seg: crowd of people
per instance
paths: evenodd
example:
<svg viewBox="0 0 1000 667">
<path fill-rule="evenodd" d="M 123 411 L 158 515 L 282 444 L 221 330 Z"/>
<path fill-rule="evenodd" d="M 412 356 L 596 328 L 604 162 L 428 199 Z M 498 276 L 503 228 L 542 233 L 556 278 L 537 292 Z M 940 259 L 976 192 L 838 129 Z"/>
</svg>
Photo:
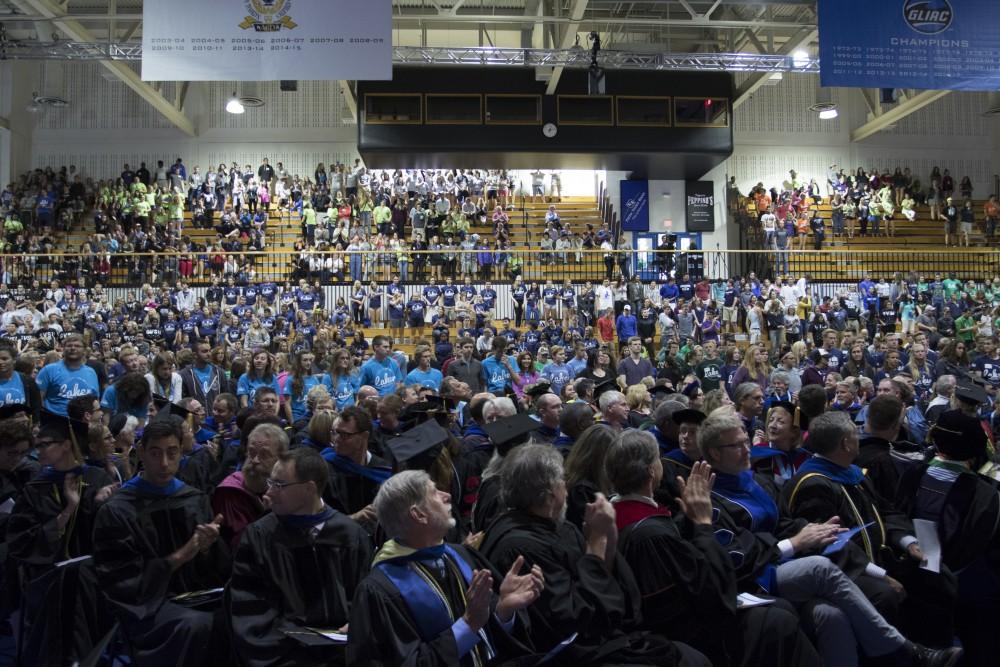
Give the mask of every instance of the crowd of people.
<svg viewBox="0 0 1000 667">
<path fill-rule="evenodd" d="M 814 177 L 807 182 L 793 169 L 782 183 L 769 188 L 759 181 L 744 198 L 740 193 L 734 177 L 730 180 L 728 196 L 730 207 L 738 210 L 752 204 L 764 236 L 764 247 L 779 253 L 779 266 L 784 265 L 787 273 L 787 250 L 805 249 L 807 236 L 812 235 L 813 249 L 820 250 L 828 236 L 834 245 L 840 239 L 874 236 L 895 237 L 898 221 L 903 227 L 916 219 L 918 206 L 927 206 L 929 218 L 935 222 L 943 222 L 944 246 L 970 246 L 971 239 L 978 235 L 986 246 L 993 243 L 1000 207 L 996 195 L 990 195 L 978 216 L 972 200 L 973 186 L 969 176 L 963 176 L 958 185 L 948 169 L 933 168 L 925 185 L 908 168 L 867 172 L 861 167 L 851 173 L 832 163 L 827 172 L 825 184 L 820 185 Z M 819 210 L 824 197 L 828 197 L 830 230 L 826 225 L 826 216 Z"/>
<path fill-rule="evenodd" d="M 859 283 L 847 293 L 815 303 L 808 279 L 710 281 L 684 274 L 677 280 L 592 285 L 512 284 L 515 317 L 495 326 L 496 288 L 433 282 L 417 290 L 357 283 L 350 303 L 330 305 L 319 286 L 218 282 L 200 295 L 184 283 L 143 288 L 113 304 L 99 286 L 0 286 L 5 332 L 0 343 L 3 617 L 23 659 L 30 664 L 63 664 L 105 651 L 129 653 L 138 664 L 490 664 L 851 665 L 877 660 L 922 665 L 991 664 L 997 647 L 990 622 L 1000 601 L 996 436 L 1000 426 L 1000 360 L 995 333 L 1000 281 L 964 284 L 952 277 Z M 924 521 L 933 522 L 940 553 L 924 553 Z M 792 326 L 780 314 L 801 309 L 806 316 Z"/>
</svg>

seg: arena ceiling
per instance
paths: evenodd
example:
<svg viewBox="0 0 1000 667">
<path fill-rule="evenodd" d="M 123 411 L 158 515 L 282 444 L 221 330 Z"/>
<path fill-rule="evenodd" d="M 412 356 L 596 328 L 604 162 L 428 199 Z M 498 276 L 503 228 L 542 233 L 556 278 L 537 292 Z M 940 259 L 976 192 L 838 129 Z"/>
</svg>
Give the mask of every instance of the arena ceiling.
<svg viewBox="0 0 1000 667">
<path fill-rule="evenodd" d="M 575 52 L 590 49 L 589 34 L 599 34 L 604 51 L 624 54 L 609 67 L 665 69 L 723 69 L 754 73 L 741 79 L 734 106 L 738 106 L 776 71 L 816 71 L 818 29 L 815 0 L 760 2 L 748 0 L 392 0 L 394 62 L 439 64 L 457 58 L 472 62 L 482 51 L 493 49 L 499 57 L 489 62 L 496 65 L 517 57 L 518 50 L 532 49 L 555 56 L 553 65 L 535 66 L 537 78 L 548 81 L 548 93 L 554 93 L 563 69 L 561 62 L 571 63 Z M 96 59 L 181 128 L 190 132 L 191 122 L 183 115 L 183 99 L 165 99 L 154 85 L 142 81 L 127 62 L 141 55 L 142 0 L 0 0 L 0 54 L 9 58 Z M 944 95 L 946 91 L 901 91 L 899 102 L 892 110 L 894 121 Z M 859 91 L 869 106 L 871 125 L 854 137 L 859 140 L 888 124 L 879 122 L 884 110 L 875 91 Z M 811 57 L 806 66 L 793 64 L 791 54 L 805 51 Z M 339 84 L 352 103 L 350 81 Z"/>
</svg>

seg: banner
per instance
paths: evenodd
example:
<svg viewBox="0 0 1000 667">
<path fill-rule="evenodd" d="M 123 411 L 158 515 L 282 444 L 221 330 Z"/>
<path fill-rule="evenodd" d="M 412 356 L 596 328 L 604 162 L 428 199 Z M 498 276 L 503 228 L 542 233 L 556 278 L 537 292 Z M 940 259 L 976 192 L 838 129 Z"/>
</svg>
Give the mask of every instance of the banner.
<svg viewBox="0 0 1000 667">
<path fill-rule="evenodd" d="M 715 230 L 714 181 L 687 181 L 685 185 L 686 207 L 686 232 L 711 232 Z"/>
<path fill-rule="evenodd" d="M 151 0 L 143 3 L 143 36 L 142 79 L 146 81 L 253 81 L 276 80 L 389 80 L 392 74 L 391 0 Z"/>
<path fill-rule="evenodd" d="M 648 184 L 647 180 L 620 180 L 620 188 L 621 230 L 626 231 L 649 231 L 649 205 Z"/>
<path fill-rule="evenodd" d="M 819 29 L 821 82 L 823 86 L 975 90 L 1000 90 L 1000 22 L 997 18 L 998 0 L 819 0 Z"/>
</svg>

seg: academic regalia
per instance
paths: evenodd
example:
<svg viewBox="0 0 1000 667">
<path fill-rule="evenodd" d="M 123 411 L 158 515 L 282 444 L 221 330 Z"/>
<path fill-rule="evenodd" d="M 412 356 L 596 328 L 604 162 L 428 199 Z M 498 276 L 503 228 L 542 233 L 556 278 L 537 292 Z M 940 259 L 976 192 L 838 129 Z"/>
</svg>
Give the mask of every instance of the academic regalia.
<svg viewBox="0 0 1000 667">
<path fill-rule="evenodd" d="M 8 557 L 7 530 L 8 521 L 12 515 L 11 511 L 0 511 L 0 618 L 5 618 L 19 605 L 20 587 L 17 574 L 17 563 Z M 25 457 L 12 471 L 0 471 L 0 504 L 12 504 L 21 493 L 32 477 L 36 475 L 39 469 L 38 464 Z"/>
<path fill-rule="evenodd" d="M 778 601 L 769 606 L 737 611 L 737 584 L 730 557 L 716 538 L 712 526 L 695 524 L 682 517 L 676 520 L 666 508 L 654 506 L 653 501 L 626 497 L 614 502 L 620 532 L 618 548 L 632 569 L 642 594 L 643 627 L 669 638 L 687 642 L 710 658 L 714 665 L 819 665 L 819 658 L 809 641 L 799 630 L 799 619 L 795 612 Z"/>
<path fill-rule="evenodd" d="M 205 493 L 211 493 L 213 488 L 211 481 L 219 464 L 215 457 L 211 448 L 201 445 L 195 444 L 194 448 L 189 454 L 182 456 L 177 474 L 177 478 L 189 485 Z"/>
<path fill-rule="evenodd" d="M 802 466 L 794 478 L 781 491 L 782 514 L 814 522 L 823 522 L 834 516 L 840 517 L 842 526 L 849 528 L 867 526 L 851 538 L 851 542 L 862 548 L 869 561 L 885 569 L 888 574 L 902 583 L 908 594 L 898 610 L 903 613 L 901 629 L 907 637 L 933 645 L 948 645 L 953 637 L 953 611 L 957 592 L 954 577 L 947 567 L 942 567 L 940 574 L 920 569 L 919 564 L 901 553 L 901 539 L 914 535 L 912 522 L 878 495 L 871 480 L 855 465 L 846 468 L 820 456 L 814 456 Z M 884 580 L 871 577 L 860 577 L 856 582 L 888 621 L 898 626 L 896 608 L 899 603 L 896 595 L 886 590 Z M 833 560 L 852 576 L 839 561 L 839 552 Z"/>
<path fill-rule="evenodd" d="M 878 496 L 891 504 L 895 501 L 900 478 L 906 470 L 916 467 L 918 462 L 895 451 L 893 443 L 884 439 L 871 436 L 867 436 L 859 440 L 860 451 L 854 464 L 865 471 L 865 476 L 870 479 Z"/>
<path fill-rule="evenodd" d="M 220 539 L 224 539 L 234 553 L 245 528 L 264 515 L 267 511 L 262 500 L 262 496 L 253 493 L 245 487 L 243 473 L 235 472 L 227 477 L 217 486 L 212 495 L 212 506 L 214 514 L 221 514 L 224 518 L 220 531 Z"/>
<path fill-rule="evenodd" d="M 677 500 L 681 494 L 681 490 L 676 478 L 680 477 L 686 480 L 690 473 L 694 463 L 679 447 L 664 454 L 661 448 L 661 463 L 663 467 L 663 474 L 659 488 L 654 491 L 654 498 L 658 504 L 668 507 L 672 510 L 678 511 L 680 506 Z"/>
<path fill-rule="evenodd" d="M 767 486 L 776 490 L 781 488 L 786 482 L 792 478 L 802 464 L 811 457 L 812 453 L 801 447 L 797 447 L 789 451 L 782 450 L 769 442 L 751 447 L 750 456 L 752 469 L 759 475 L 766 478 L 770 482 Z"/>
<path fill-rule="evenodd" d="M 477 499 L 473 508 L 471 528 L 472 533 L 486 530 L 492 522 L 506 510 L 502 496 L 501 476 L 497 474 L 483 480 L 478 489 Z"/>
<path fill-rule="evenodd" d="M 546 585 L 540 597 L 528 608 L 537 649 L 547 651 L 576 634 L 576 639 L 560 653 L 555 663 L 569 665 L 592 664 L 612 665 L 619 664 L 676 665 L 681 662 L 684 649 L 662 637 L 636 629 L 641 621 L 641 595 L 631 570 L 624 558 L 616 557 L 608 571 L 603 560 L 587 553 L 583 534 L 570 521 L 559 523 L 518 510 L 508 510 L 489 527 L 481 552 L 502 571 L 508 570 L 520 554 L 525 557 L 525 568 L 539 565 L 545 576 Z"/>
<path fill-rule="evenodd" d="M 335 630 L 348 623 L 350 603 L 360 582 L 368 573 L 372 555 L 371 541 L 361 526 L 340 512 L 327 507 L 318 515 L 281 517 L 271 514 L 247 527 L 234 557 L 233 572 L 227 591 L 227 602 L 231 617 L 234 649 L 243 665 L 258 667 L 277 665 L 329 665 L 343 659 L 342 650 L 331 643 L 308 645 L 296 638 L 320 639 L 309 628 Z"/>
<path fill-rule="evenodd" d="M 99 511 L 94 531 L 95 547 L 94 557 L 99 583 L 129 638 L 137 664 L 145 665 L 201 665 L 213 660 L 212 651 L 222 649 L 224 643 L 213 632 L 213 613 L 182 606 L 171 598 L 181 594 L 213 589 L 224 585 L 230 569 L 229 549 L 218 539 L 207 552 L 201 553 L 172 573 L 166 558 L 189 541 L 197 525 L 212 522 L 213 516 L 208 497 L 202 492 L 175 479 L 166 487 L 158 487 L 137 476 L 127 482 Z"/>
<path fill-rule="evenodd" d="M 92 564 L 88 561 L 59 568 L 54 567 L 59 562 L 92 554 L 94 549 L 93 528 L 98 507 L 95 498 L 99 489 L 114 482 L 104 469 L 83 466 L 70 472 L 79 475 L 81 482 L 81 500 L 76 512 L 61 534 L 55 517 L 64 509 L 63 485 L 66 474 L 46 466 L 22 490 L 7 525 L 7 541 L 10 558 L 21 567 L 25 583 L 22 602 L 29 630 L 23 654 L 32 656 L 35 665 L 61 665 L 84 658 L 97 641 L 110 629 L 111 621 L 95 582 Z"/>
<path fill-rule="evenodd" d="M 381 485 L 392 473 L 389 462 L 373 454 L 364 467 L 337 454 L 333 448 L 326 448 L 320 453 L 329 465 L 330 480 L 322 495 L 327 505 L 345 514 L 354 514 L 372 503 Z"/>
<path fill-rule="evenodd" d="M 594 502 L 600 490 L 595 484 L 588 480 L 582 480 L 570 486 L 567 490 L 566 509 L 566 520 L 574 525 L 582 531 L 583 530 L 584 518 L 587 505 Z"/>
<path fill-rule="evenodd" d="M 459 514 L 467 521 L 471 520 L 478 496 L 481 491 L 482 475 L 489 463 L 494 453 L 495 447 L 483 427 L 473 421 L 466 426 L 462 440 L 462 449 L 460 457 L 455 463 L 460 478 L 461 496 L 453 501 L 457 506 Z"/>
<path fill-rule="evenodd" d="M 459 656 L 451 626 L 465 611 L 464 594 L 474 569 L 485 569 L 492 572 L 495 587 L 503 578 L 480 554 L 459 545 L 447 543 L 440 546 L 415 552 L 390 540 L 380 551 L 369 576 L 363 580 L 352 602 L 346 664 L 374 667 L 469 667 L 488 664 L 490 648 L 496 655 L 496 662 L 514 659 L 531 653 L 526 614 L 518 612 L 508 633 L 493 614 L 483 630 L 483 637 L 466 656 Z"/>
</svg>

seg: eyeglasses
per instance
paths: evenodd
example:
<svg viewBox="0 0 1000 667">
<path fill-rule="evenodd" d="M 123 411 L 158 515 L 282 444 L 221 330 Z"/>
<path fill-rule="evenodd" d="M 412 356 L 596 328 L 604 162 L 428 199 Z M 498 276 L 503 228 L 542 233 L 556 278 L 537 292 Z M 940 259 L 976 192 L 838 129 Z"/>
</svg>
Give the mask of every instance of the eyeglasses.
<svg viewBox="0 0 1000 667">
<path fill-rule="evenodd" d="M 274 489 L 281 491 L 288 487 L 306 483 L 305 481 L 295 482 L 286 482 L 269 478 L 265 480 L 268 489 Z"/>
</svg>

